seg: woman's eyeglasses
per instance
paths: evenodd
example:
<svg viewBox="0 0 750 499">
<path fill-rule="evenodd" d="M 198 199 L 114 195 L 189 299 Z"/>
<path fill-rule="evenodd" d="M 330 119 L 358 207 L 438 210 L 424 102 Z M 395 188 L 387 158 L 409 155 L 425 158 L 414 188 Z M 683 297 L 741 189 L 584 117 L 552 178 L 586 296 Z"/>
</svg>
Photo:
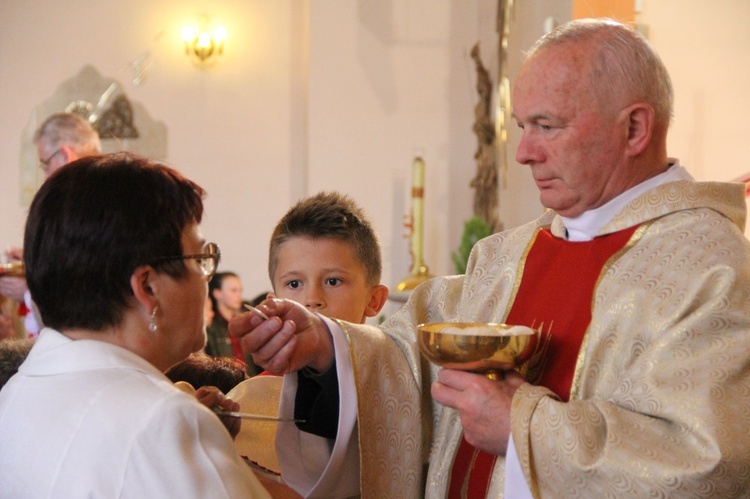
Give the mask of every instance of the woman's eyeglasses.
<svg viewBox="0 0 750 499">
<path fill-rule="evenodd" d="M 204 253 L 188 255 L 184 255 L 164 257 L 157 258 L 154 262 L 178 260 L 195 259 L 197 262 L 204 276 L 209 280 L 213 277 L 216 272 L 221 256 L 221 252 L 219 246 L 215 243 L 209 242 L 204 248 Z"/>
</svg>

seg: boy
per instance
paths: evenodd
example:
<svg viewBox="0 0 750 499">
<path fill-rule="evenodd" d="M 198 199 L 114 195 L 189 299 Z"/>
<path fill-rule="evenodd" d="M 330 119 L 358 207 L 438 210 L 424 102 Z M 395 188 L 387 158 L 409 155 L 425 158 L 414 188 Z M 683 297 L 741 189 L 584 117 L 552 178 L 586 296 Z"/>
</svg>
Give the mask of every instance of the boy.
<svg viewBox="0 0 750 499">
<path fill-rule="evenodd" d="M 354 323 L 364 323 L 367 317 L 375 317 L 383 307 L 388 296 L 388 288 L 380 283 L 382 269 L 380 243 L 370 221 L 351 198 L 336 192 L 322 192 L 300 201 L 289 210 L 276 225 L 270 241 L 268 270 L 273 289 L 267 296 L 293 300 L 327 317 Z M 235 440 L 240 454 L 275 474 L 280 474 L 277 458 L 265 456 L 260 449 L 273 447 L 273 439 L 298 440 L 301 444 L 295 448 L 303 449 L 311 467 L 318 463 L 324 463 L 329 444 L 327 439 L 308 434 L 301 435 L 294 425 L 280 425 L 274 430 L 254 425 L 252 421 L 243 421 L 243 429 Z M 249 410 L 256 404 L 259 390 L 264 401 L 278 400 L 281 395 L 282 378 L 272 382 L 267 375 L 246 380 L 244 390 L 254 395 L 237 401 Z M 338 410 L 338 399 L 320 403 L 319 410 Z M 283 382 L 317 383 L 313 376 Z M 245 443 L 254 431 L 253 446 Z M 265 383 L 261 388 L 249 389 L 256 383 Z"/>
<path fill-rule="evenodd" d="M 343 320 L 354 323 L 364 323 L 367 317 L 375 317 L 383 307 L 388 296 L 388 288 L 380 283 L 382 269 L 380 243 L 370 221 L 351 198 L 336 192 L 322 192 L 300 201 L 288 211 L 278 223 L 272 234 L 269 251 L 269 275 L 274 290 L 268 296 L 294 300 L 304 305 L 312 311 L 320 313 L 330 318 Z"/>
</svg>

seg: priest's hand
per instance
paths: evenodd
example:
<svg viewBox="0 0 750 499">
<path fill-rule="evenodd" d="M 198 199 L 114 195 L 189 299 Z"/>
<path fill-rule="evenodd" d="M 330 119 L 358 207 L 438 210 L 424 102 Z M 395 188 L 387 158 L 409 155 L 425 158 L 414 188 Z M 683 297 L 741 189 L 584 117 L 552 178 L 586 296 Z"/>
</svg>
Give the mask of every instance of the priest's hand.
<svg viewBox="0 0 750 499">
<path fill-rule="evenodd" d="M 505 455 L 507 449 L 511 426 L 510 419 L 511 402 L 516 390 L 526 381 L 515 371 L 505 371 L 505 380 L 490 380 L 484 375 L 449 369 L 442 369 L 438 375 L 438 380 L 432 385 L 431 392 L 434 400 L 441 404 L 459 411 L 465 439 L 476 448 L 497 455 Z"/>
<path fill-rule="evenodd" d="M 325 372 L 333 365 L 334 357 L 333 340 L 327 327 L 321 319 L 299 303 L 284 299 L 270 298 L 261 303 L 257 308 L 269 318 L 264 319 L 254 312 L 248 312 L 234 317 L 229 324 L 229 334 L 239 338 L 244 352 L 252 356 L 253 362 L 274 374 L 284 374 L 296 371 L 307 366 L 319 372 Z"/>
</svg>

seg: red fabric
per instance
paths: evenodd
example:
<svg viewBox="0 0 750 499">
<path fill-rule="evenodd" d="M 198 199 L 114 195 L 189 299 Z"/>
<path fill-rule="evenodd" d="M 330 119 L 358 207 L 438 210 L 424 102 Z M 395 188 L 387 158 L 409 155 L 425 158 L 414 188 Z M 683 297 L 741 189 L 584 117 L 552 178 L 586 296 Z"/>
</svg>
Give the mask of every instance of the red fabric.
<svg viewBox="0 0 750 499">
<path fill-rule="evenodd" d="M 486 497 L 489 489 L 492 473 L 497 459 L 496 455 L 475 449 L 476 457 L 469 479 L 469 484 L 467 498 L 473 498 Z M 462 437 L 462 442 L 466 441 Z"/>
<path fill-rule="evenodd" d="M 24 302 L 19 302 L 18 304 L 17 311 L 17 315 L 20 317 L 25 317 L 29 312 L 30 314 L 30 309 L 26 306 Z"/>
<path fill-rule="evenodd" d="M 586 242 L 572 242 L 554 237 L 548 229 L 540 230 L 525 262 L 522 281 L 506 321 L 509 325 L 523 325 L 537 329 L 541 328 L 546 337 L 549 333 L 549 345 L 545 357 L 539 385 L 549 388 L 567 402 L 569 396 L 577 359 L 583 338 L 591 320 L 591 311 L 594 289 L 605 264 L 615 253 L 626 245 L 637 227 L 633 227 L 622 231 L 597 238 Z M 448 498 L 452 499 L 464 497 L 485 497 L 489 486 L 496 456 L 475 449 L 462 438 L 453 464 Z M 461 495 L 461 488 L 469 471 L 469 495 Z"/>
<path fill-rule="evenodd" d="M 594 289 L 604 266 L 609 259 L 629 241 L 636 228 L 632 227 L 623 231 L 600 237 L 588 242 L 571 242 L 553 237 L 549 230 L 540 231 L 525 263 L 524 276 L 534 276 L 523 280 L 506 322 L 510 324 L 526 325 L 537 329 L 541 326 L 544 333 L 550 332 L 550 342 L 541 379 L 537 384 L 549 388 L 566 401 L 569 397 L 574 371 L 582 340 L 591 320 L 591 312 Z"/>
<path fill-rule="evenodd" d="M 448 498 L 462 498 L 461 490 L 475 458 L 476 449 L 470 445 L 463 438 L 455 455 L 451 473 L 451 479 L 449 485 L 449 489 Z"/>
<path fill-rule="evenodd" d="M 242 350 L 239 338 L 229 335 L 230 341 L 232 348 L 234 357 L 239 360 L 244 364 L 246 363 L 243 351 Z"/>
</svg>

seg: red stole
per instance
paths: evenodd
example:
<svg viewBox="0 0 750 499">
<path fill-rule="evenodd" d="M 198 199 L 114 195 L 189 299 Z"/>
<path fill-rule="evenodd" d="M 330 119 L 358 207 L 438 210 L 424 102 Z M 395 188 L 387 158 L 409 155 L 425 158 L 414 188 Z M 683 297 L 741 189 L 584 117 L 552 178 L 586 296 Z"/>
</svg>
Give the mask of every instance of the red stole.
<svg viewBox="0 0 750 499">
<path fill-rule="evenodd" d="M 568 400 L 581 343 L 591 320 L 591 312 L 594 290 L 607 262 L 629 242 L 637 226 L 585 242 L 572 242 L 554 237 L 548 229 L 539 229 L 524 263 L 522 280 L 505 323 L 526 326 L 544 331 L 539 343 L 547 346 L 534 383 L 551 389 L 564 401 Z M 462 439 L 456 454 L 451 472 L 448 499 L 486 497 L 497 456 L 479 451 Z"/>
</svg>

